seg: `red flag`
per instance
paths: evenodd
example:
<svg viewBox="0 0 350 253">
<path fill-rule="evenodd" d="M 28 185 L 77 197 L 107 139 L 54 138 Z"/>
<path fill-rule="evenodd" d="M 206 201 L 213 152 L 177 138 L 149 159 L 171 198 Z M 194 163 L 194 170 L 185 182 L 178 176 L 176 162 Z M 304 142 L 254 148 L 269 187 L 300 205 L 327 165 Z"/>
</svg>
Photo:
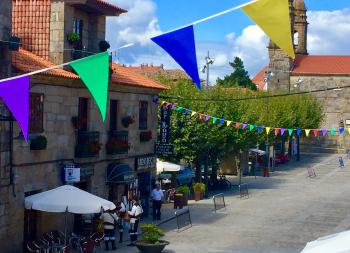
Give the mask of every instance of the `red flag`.
<svg viewBox="0 0 350 253">
<path fill-rule="evenodd" d="M 236 122 L 235 126 L 237 129 L 240 128 L 241 123 L 237 122 Z"/>
<path fill-rule="evenodd" d="M 317 129 L 313 129 L 314 136 L 317 137 L 319 132 L 319 130 Z"/>
<path fill-rule="evenodd" d="M 279 128 L 275 128 L 275 135 L 276 137 L 279 133 L 280 129 Z"/>
</svg>

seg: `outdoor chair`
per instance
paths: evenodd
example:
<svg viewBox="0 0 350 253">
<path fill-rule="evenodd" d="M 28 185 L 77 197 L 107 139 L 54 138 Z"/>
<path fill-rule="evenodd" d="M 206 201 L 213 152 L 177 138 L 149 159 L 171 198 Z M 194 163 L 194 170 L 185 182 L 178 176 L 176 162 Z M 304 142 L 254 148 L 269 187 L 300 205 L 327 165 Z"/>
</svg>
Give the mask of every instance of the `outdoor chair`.
<svg viewBox="0 0 350 253">
<path fill-rule="evenodd" d="M 65 237 L 63 233 L 57 230 L 55 230 L 51 232 L 51 235 L 55 243 L 62 243 L 64 241 L 64 237 Z"/>
<path fill-rule="evenodd" d="M 70 246 L 68 245 L 62 248 L 62 253 L 70 253 Z"/>
<path fill-rule="evenodd" d="M 81 253 L 94 253 L 95 251 L 95 241 L 89 239 L 82 242 L 81 249 Z"/>
</svg>

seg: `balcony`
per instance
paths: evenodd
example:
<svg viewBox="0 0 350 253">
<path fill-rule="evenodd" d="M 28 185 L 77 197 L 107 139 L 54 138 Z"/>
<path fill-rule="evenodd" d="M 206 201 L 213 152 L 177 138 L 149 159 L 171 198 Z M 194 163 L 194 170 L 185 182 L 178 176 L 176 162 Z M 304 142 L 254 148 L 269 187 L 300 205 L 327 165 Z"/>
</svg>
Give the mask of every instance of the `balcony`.
<svg viewBox="0 0 350 253">
<path fill-rule="evenodd" d="M 100 138 L 100 133 L 98 132 L 78 132 L 76 137 L 75 156 L 75 157 L 79 158 L 83 158 L 98 157 L 101 149 Z"/>
<path fill-rule="evenodd" d="M 128 141 L 128 131 L 112 131 L 111 133 L 110 131 L 109 139 L 106 145 L 106 150 L 108 155 L 128 154 L 129 148 L 130 147 Z"/>
</svg>

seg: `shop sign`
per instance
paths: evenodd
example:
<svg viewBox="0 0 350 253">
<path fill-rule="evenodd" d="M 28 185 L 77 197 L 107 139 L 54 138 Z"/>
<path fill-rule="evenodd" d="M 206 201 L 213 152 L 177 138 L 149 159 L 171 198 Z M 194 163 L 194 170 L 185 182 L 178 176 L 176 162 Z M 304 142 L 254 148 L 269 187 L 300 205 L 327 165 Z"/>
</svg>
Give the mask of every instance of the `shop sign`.
<svg viewBox="0 0 350 253">
<path fill-rule="evenodd" d="M 173 153 L 174 146 L 170 144 L 156 144 L 156 154 L 159 155 L 165 156 L 172 155 Z"/>
<path fill-rule="evenodd" d="M 80 182 L 80 168 L 78 168 L 73 165 L 72 166 L 68 165 L 64 167 L 65 173 L 65 182 L 67 183 L 71 183 Z"/>
<path fill-rule="evenodd" d="M 136 169 L 137 171 L 142 170 L 155 168 L 156 166 L 156 157 L 154 156 L 144 156 L 140 157 L 137 157 L 136 160 Z"/>
<path fill-rule="evenodd" d="M 169 143 L 170 133 L 170 115 L 171 111 L 170 108 L 164 107 L 162 107 L 161 110 L 160 135 L 160 141 L 162 144 L 166 144 Z"/>
</svg>

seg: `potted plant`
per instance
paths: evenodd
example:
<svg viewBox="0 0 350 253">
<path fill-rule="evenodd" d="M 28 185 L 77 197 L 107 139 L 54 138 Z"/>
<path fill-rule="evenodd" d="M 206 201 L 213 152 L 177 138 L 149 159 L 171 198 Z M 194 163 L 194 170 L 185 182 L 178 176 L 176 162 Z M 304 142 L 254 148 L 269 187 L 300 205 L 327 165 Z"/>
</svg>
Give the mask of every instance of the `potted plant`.
<svg viewBox="0 0 350 253">
<path fill-rule="evenodd" d="M 113 137 L 115 138 L 110 138 L 106 144 L 107 155 L 108 154 L 112 155 L 115 154 L 123 154 L 128 153 L 128 151 L 130 148 L 129 143 L 126 141 L 122 139 L 120 139 Z"/>
<path fill-rule="evenodd" d="M 122 119 L 122 125 L 126 128 L 128 128 L 130 124 L 136 123 L 135 122 L 135 118 L 131 116 L 127 116 L 123 118 Z"/>
<path fill-rule="evenodd" d="M 33 150 L 45 150 L 47 146 L 47 140 L 45 136 L 40 135 L 38 136 L 37 136 L 33 139 L 30 141 L 30 149 Z"/>
<path fill-rule="evenodd" d="M 204 193 L 206 189 L 205 184 L 203 183 L 195 183 L 193 186 L 194 193 L 195 197 L 195 201 L 197 201 L 201 200 L 202 193 Z"/>
<path fill-rule="evenodd" d="M 174 194 L 174 209 L 178 209 L 176 208 L 182 209 L 184 204 L 183 201 L 183 194 L 179 193 L 175 193 L 177 194 Z"/>
<path fill-rule="evenodd" d="M 140 132 L 140 141 L 142 142 L 146 142 L 151 140 L 152 138 L 152 132 L 153 131 L 150 130 L 146 131 Z"/>
<path fill-rule="evenodd" d="M 176 188 L 176 192 L 182 194 L 183 196 L 183 205 L 186 206 L 188 205 L 188 197 L 190 190 L 188 186 L 180 186 Z"/>
<path fill-rule="evenodd" d="M 154 224 L 143 224 L 139 227 L 141 228 L 142 236 L 141 240 L 137 241 L 135 244 L 141 253 L 158 253 L 162 252 L 167 245 L 169 245 L 169 241 L 160 240 L 160 237 L 164 236 L 164 232 Z"/>
<path fill-rule="evenodd" d="M 77 43 L 75 42 L 80 41 L 80 37 L 77 33 L 73 32 L 72 32 L 68 34 L 67 37 L 68 42 L 72 44 Z"/>
<path fill-rule="evenodd" d="M 100 52 L 103 52 L 107 51 L 110 47 L 110 46 L 109 42 L 108 42 L 104 40 L 103 40 L 99 42 L 99 46 Z"/>
</svg>

